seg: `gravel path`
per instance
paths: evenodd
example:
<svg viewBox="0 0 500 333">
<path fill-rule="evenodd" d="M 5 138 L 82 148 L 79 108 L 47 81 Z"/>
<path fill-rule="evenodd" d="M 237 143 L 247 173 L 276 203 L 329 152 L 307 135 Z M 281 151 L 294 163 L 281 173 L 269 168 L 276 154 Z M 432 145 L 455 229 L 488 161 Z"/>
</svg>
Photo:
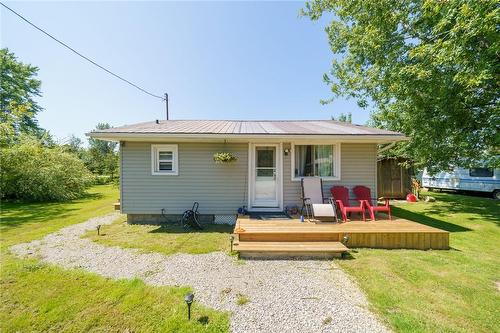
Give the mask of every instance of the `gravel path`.
<svg viewBox="0 0 500 333">
<path fill-rule="evenodd" d="M 45 262 L 69 268 L 81 268 L 111 278 L 140 278 L 148 284 L 162 286 L 191 286 L 195 292 L 195 300 L 214 309 L 232 312 L 231 332 L 384 332 L 388 331 L 367 308 L 367 300 L 350 278 L 333 261 L 303 260 L 249 260 L 240 262 L 222 252 L 216 252 L 200 255 L 178 254 L 167 256 L 156 253 L 141 253 L 137 250 L 107 247 L 79 237 L 88 230 L 94 230 L 98 224 L 110 224 L 120 215 L 111 214 L 67 227 L 40 240 L 13 246 L 10 250 L 18 256 L 38 256 Z M 249 298 L 248 304 L 237 305 L 238 294 Z"/>
</svg>

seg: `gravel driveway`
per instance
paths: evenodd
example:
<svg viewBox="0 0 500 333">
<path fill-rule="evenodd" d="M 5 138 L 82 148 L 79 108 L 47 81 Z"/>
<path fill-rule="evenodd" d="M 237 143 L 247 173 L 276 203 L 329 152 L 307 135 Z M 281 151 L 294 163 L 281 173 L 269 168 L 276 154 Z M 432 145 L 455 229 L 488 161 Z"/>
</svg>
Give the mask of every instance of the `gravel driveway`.
<svg viewBox="0 0 500 333">
<path fill-rule="evenodd" d="M 231 332 L 388 332 L 387 328 L 367 309 L 367 300 L 359 289 L 345 273 L 332 261 L 302 260 L 248 260 L 241 263 L 221 251 L 201 255 L 179 254 L 168 256 L 156 253 L 141 253 L 135 250 L 104 246 L 79 237 L 89 230 L 94 230 L 98 224 L 110 224 L 120 215 L 110 214 L 62 229 L 58 232 L 48 235 L 44 239 L 13 246 L 10 250 L 18 256 L 38 256 L 45 262 L 69 268 L 81 268 L 111 278 L 140 278 L 148 284 L 162 286 L 191 286 L 195 292 L 195 300 L 214 309 L 232 312 Z M 237 305 L 238 294 L 246 296 L 250 301 L 243 305 Z"/>
</svg>

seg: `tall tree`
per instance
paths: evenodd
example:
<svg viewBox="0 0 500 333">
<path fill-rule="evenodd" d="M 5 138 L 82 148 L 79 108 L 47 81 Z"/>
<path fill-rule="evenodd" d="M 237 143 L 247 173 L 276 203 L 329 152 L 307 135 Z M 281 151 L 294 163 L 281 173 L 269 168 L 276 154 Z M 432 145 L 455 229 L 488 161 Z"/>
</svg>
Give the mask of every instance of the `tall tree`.
<svg viewBox="0 0 500 333">
<path fill-rule="evenodd" d="M 78 137 L 73 134 L 68 138 L 66 145 L 69 152 L 75 153 L 82 149 L 82 140 Z"/>
<path fill-rule="evenodd" d="M 325 82 L 330 85 L 334 98 L 338 96 L 348 96 L 356 99 L 361 107 L 372 106 L 372 122 L 381 127 L 403 132 L 410 138 L 408 142 L 398 145 L 393 153 L 412 158 L 417 165 L 438 168 L 447 168 L 451 165 L 468 165 L 486 161 L 490 165 L 499 166 L 500 129 L 499 88 L 500 74 L 500 7 L 496 0 L 461 0 L 451 1 L 417 0 L 312 0 L 306 4 L 303 14 L 316 21 L 326 12 L 335 14 L 333 19 L 326 29 L 332 53 L 342 56 L 340 60 L 334 59 L 330 73 L 324 75 Z"/>
<path fill-rule="evenodd" d="M 94 173 L 102 175 L 109 175 L 112 179 L 116 176 L 118 169 L 118 163 L 119 159 L 116 151 L 117 143 L 100 140 L 92 138 L 89 138 L 89 149 L 85 162 L 88 168 Z M 108 129 L 112 127 L 107 123 L 99 123 L 96 127 L 97 130 Z"/>
<path fill-rule="evenodd" d="M 108 153 L 113 152 L 116 150 L 117 144 L 116 142 L 112 142 L 100 140 L 91 137 L 88 139 L 89 145 L 90 150 L 95 150 L 104 155 Z M 101 130 L 108 129 L 112 128 L 110 124 L 106 123 L 98 123 L 95 129 L 97 130 Z"/>
<path fill-rule="evenodd" d="M 346 114 L 345 113 L 341 113 L 336 119 L 334 116 L 331 117 L 333 121 L 334 120 L 342 122 L 351 123 L 352 123 L 352 113 L 350 112 Z"/>
<path fill-rule="evenodd" d="M 38 71 L 37 67 L 18 61 L 14 54 L 4 47 L 0 52 L 0 144 L 4 145 L 13 142 L 19 134 L 23 133 L 37 135 L 39 138 L 50 135 L 39 127 L 36 120 L 36 114 L 42 110 L 35 100 L 36 96 L 41 96 L 40 88 L 41 82 L 36 78 Z"/>
</svg>

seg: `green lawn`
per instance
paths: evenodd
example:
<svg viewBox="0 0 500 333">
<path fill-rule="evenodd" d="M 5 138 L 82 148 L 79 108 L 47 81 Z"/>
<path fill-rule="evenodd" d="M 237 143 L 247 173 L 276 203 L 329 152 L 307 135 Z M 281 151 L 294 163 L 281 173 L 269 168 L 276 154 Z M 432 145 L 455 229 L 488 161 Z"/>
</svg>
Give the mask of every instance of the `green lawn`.
<svg viewBox="0 0 500 333">
<path fill-rule="evenodd" d="M 393 208 L 394 215 L 450 231 L 450 251 L 385 250 L 361 249 L 354 251 L 352 260 L 338 261 L 341 266 L 356 279 L 367 295 L 374 310 L 378 312 L 395 331 L 402 332 L 500 332 L 500 203 L 491 199 L 444 193 L 428 193 L 438 200 L 433 203 L 400 204 Z"/>
<path fill-rule="evenodd" d="M 168 255 L 176 253 L 184 253 L 199 254 L 217 251 L 224 251 L 228 252 L 230 249 L 230 235 L 235 227 L 226 225 L 206 225 L 202 231 L 191 231 L 183 229 L 180 225 L 149 226 L 145 225 L 128 225 L 124 218 L 110 225 L 102 226 L 99 237 L 96 231 L 89 231 L 85 236 L 92 240 L 105 245 L 139 249 L 145 252 L 156 252 Z"/>
<path fill-rule="evenodd" d="M 35 260 L 21 260 L 9 254 L 8 247 L 14 244 L 38 239 L 65 226 L 85 221 L 89 218 L 112 212 L 112 204 L 118 196 L 118 189 L 113 186 L 95 186 L 85 198 L 66 203 L 23 204 L 15 203 L 2 203 L 1 237 L 0 308 L 0 332 L 60 331 L 139 332 L 149 331 L 204 332 L 226 332 L 229 328 L 229 315 L 202 307 L 195 302 L 192 319 L 189 323 L 186 318 L 186 307 L 182 298 L 189 288 L 150 287 L 138 280 L 111 280 L 77 270 L 66 270 L 53 266 L 41 264 Z"/>
<path fill-rule="evenodd" d="M 182 332 L 203 331 L 216 332 L 229 330 L 229 315 L 202 307 L 195 303 L 193 320 L 189 323 L 185 318 L 185 306 L 182 299 L 188 288 L 150 287 L 138 280 L 111 280 L 77 270 L 65 270 L 30 260 L 17 259 L 8 253 L 7 248 L 14 244 L 38 239 L 65 226 L 85 221 L 89 218 L 110 212 L 119 192 L 112 186 L 99 186 L 93 188 L 85 198 L 67 203 L 29 204 L 6 203 L 2 205 L 1 237 L 0 312 L 0 332 L 48 331 L 178 331 Z M 400 204 L 394 207 L 394 215 L 450 231 L 450 251 L 379 250 L 361 249 L 353 251 L 351 260 L 336 261 L 357 280 L 368 296 L 372 307 L 397 332 L 500 332 L 497 324 L 500 320 L 500 203 L 489 199 L 442 193 L 431 193 L 438 201 L 433 203 Z M 102 237 L 91 231 L 86 236 L 100 243 L 170 254 L 178 252 L 197 253 L 228 250 L 230 226 L 212 226 L 203 232 L 184 232 L 177 226 L 164 227 L 127 225 L 122 217 L 116 222 L 101 229 Z"/>
</svg>

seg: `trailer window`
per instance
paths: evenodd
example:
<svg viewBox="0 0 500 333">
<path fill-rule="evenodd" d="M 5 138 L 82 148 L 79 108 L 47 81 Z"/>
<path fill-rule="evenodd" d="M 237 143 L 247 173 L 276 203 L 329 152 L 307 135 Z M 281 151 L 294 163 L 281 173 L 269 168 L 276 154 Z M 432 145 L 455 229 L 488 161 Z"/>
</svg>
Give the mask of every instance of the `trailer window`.
<svg viewBox="0 0 500 333">
<path fill-rule="evenodd" d="M 492 168 L 471 168 L 469 172 L 469 175 L 472 177 L 493 177 L 493 173 L 494 173 Z"/>
</svg>

